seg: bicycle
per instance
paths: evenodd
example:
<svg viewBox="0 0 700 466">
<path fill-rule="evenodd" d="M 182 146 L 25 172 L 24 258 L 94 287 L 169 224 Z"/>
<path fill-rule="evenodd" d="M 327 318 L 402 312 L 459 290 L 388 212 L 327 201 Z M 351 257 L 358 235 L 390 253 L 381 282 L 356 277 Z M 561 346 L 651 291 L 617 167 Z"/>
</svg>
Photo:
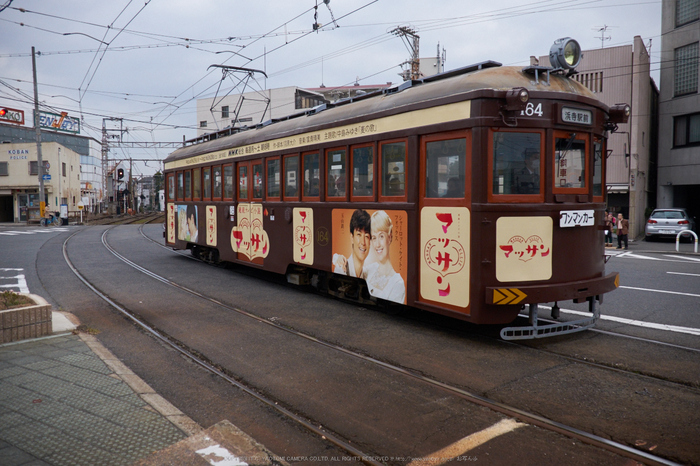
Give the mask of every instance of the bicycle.
<svg viewBox="0 0 700 466">
<path fill-rule="evenodd" d="M 48 218 L 42 218 L 40 222 L 41 226 L 53 226 L 57 227 L 61 225 L 61 219 L 54 215 L 52 215 Z"/>
</svg>

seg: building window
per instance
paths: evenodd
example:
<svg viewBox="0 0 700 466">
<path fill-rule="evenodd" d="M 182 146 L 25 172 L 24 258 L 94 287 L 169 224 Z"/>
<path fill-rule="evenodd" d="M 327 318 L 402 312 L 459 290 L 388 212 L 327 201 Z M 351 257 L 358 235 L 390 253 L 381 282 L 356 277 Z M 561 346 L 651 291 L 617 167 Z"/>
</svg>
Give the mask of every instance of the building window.
<svg viewBox="0 0 700 466">
<path fill-rule="evenodd" d="M 674 142 L 673 147 L 682 147 L 700 144 L 700 113 L 693 114 L 674 117 Z"/>
<path fill-rule="evenodd" d="M 0 162 L 0 176 L 9 176 L 8 162 Z"/>
<path fill-rule="evenodd" d="M 29 164 L 29 175 L 32 176 L 37 176 L 38 174 L 38 162 L 36 161 L 30 161 Z"/>
<path fill-rule="evenodd" d="M 229 118 L 229 106 L 222 106 L 221 109 L 221 117 L 224 118 Z"/>
<path fill-rule="evenodd" d="M 700 1 L 696 0 L 676 0 L 676 28 L 699 19 L 700 15 Z"/>
<path fill-rule="evenodd" d="M 699 65 L 698 56 L 699 47 L 697 42 L 675 49 L 675 71 L 674 96 L 680 96 L 698 92 L 698 69 Z"/>
<path fill-rule="evenodd" d="M 206 128 L 207 126 L 207 122 L 208 121 L 204 120 L 199 122 L 201 123 L 199 124 L 200 128 Z"/>
</svg>

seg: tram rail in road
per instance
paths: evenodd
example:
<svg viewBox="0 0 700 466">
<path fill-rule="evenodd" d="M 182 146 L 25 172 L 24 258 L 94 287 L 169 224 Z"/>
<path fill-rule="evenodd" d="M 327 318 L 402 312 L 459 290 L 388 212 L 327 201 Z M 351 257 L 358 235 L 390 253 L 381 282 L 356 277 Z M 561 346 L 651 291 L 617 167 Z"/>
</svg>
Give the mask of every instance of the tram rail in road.
<svg viewBox="0 0 700 466">
<path fill-rule="evenodd" d="M 110 228 L 102 233 L 102 243 L 109 252 L 129 266 L 163 283 L 272 327 L 361 360 L 441 389 L 449 393 L 502 414 L 518 422 L 509 424 L 509 428 L 517 428 L 520 422 L 549 430 L 646 464 L 677 464 L 666 459 L 596 435 L 484 397 L 447 383 L 425 376 L 413 371 L 337 345 L 281 324 L 277 322 L 225 304 L 217 300 L 190 289 L 152 272 L 127 259 L 110 246 L 106 238 Z M 261 395 L 258 391 L 234 379 L 223 370 L 196 351 L 140 318 L 128 309 L 122 307 L 96 288 L 74 267 L 68 255 L 67 244 L 76 233 L 65 240 L 63 247 L 64 258 L 75 275 L 95 293 L 112 306 L 135 322 L 143 329 L 205 369 L 213 373 L 291 419 L 367 464 L 382 464 L 377 458 L 363 452 L 346 442 L 336 434 L 320 427 L 312 420 L 304 418 L 281 406 L 274 400 Z M 458 449 L 444 449 L 432 454 L 438 456 L 443 454 L 459 456 Z"/>
</svg>

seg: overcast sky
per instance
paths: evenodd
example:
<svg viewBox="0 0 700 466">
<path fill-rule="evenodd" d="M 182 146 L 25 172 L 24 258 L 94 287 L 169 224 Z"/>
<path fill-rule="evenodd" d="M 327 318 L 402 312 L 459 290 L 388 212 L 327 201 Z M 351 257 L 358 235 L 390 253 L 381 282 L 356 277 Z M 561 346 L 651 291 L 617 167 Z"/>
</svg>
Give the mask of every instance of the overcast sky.
<svg viewBox="0 0 700 466">
<path fill-rule="evenodd" d="M 399 25 L 413 28 L 420 37 L 420 57 L 436 57 L 438 42 L 446 51 L 446 71 L 490 59 L 508 65 L 528 65 L 530 56 L 546 55 L 555 39 L 568 36 L 578 40 L 584 50 L 631 44 L 638 34 L 651 49 L 652 75 L 658 83 L 660 60 L 661 0 L 555 0 L 533 1 L 493 0 L 329 0 L 279 0 L 257 1 L 219 0 L 62 0 L 0 0 L 0 47 L 0 105 L 24 110 L 31 126 L 33 102 L 31 47 L 36 48 L 39 97 L 43 111 L 67 113 L 82 120 L 81 133 L 100 140 L 103 118 L 123 118 L 125 141 L 182 141 L 196 136 L 196 99 L 208 97 L 229 92 L 235 84 L 209 65 L 219 64 L 263 70 L 269 78 L 259 77 L 258 88 L 340 86 L 358 82 L 365 85 L 402 82 L 400 65 L 411 57 L 404 41 L 390 32 Z M 174 149 L 111 149 L 110 158 L 163 158 Z M 156 164 L 134 166 L 134 173 L 153 174 Z M 315 33 L 313 23 L 322 25 Z"/>
</svg>

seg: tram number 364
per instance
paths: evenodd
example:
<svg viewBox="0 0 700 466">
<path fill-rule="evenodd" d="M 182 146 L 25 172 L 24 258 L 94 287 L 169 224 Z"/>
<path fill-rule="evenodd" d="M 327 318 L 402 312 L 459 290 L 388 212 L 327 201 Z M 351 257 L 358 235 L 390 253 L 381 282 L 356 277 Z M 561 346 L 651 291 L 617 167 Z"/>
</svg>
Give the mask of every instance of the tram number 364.
<svg viewBox="0 0 700 466">
<path fill-rule="evenodd" d="M 528 116 L 532 117 L 534 115 L 541 117 L 543 116 L 542 103 L 535 104 L 529 101 L 525 109 L 521 110 L 520 116 Z"/>
</svg>

